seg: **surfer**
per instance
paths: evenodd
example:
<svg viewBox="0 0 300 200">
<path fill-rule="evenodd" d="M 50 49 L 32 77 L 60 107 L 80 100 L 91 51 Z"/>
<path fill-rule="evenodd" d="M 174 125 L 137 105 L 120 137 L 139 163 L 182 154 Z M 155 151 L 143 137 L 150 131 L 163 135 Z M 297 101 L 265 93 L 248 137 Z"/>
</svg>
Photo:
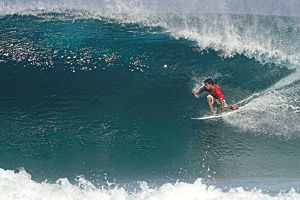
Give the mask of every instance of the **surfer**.
<svg viewBox="0 0 300 200">
<path fill-rule="evenodd" d="M 213 106 L 214 100 L 221 106 L 222 114 L 224 113 L 225 108 L 235 110 L 239 108 L 239 106 L 229 106 L 227 105 L 223 95 L 222 90 L 218 85 L 214 84 L 213 80 L 209 78 L 204 81 L 204 87 L 197 89 L 197 88 L 192 90 L 192 92 L 194 95 L 198 95 L 205 91 L 206 92 L 210 93 L 209 94 L 207 97 L 208 104 L 210 108 L 212 116 L 213 115 L 215 115 L 215 112 Z"/>
</svg>

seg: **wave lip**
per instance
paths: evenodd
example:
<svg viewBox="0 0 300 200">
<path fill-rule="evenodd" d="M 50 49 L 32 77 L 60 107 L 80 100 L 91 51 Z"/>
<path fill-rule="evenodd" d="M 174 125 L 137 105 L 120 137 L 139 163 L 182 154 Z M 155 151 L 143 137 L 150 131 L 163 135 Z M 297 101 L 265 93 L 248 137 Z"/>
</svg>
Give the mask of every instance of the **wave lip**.
<svg viewBox="0 0 300 200">
<path fill-rule="evenodd" d="M 238 54 L 246 56 L 251 59 L 253 58 L 262 63 L 273 63 L 293 68 L 299 69 L 300 63 L 300 56 L 299 52 L 300 40 L 300 22 L 299 17 L 269 16 L 244 14 L 205 13 L 201 12 L 199 14 L 191 12 L 163 12 L 160 8 L 143 3 L 139 3 L 135 1 L 126 2 L 122 1 L 102 2 L 95 4 L 95 2 L 82 6 L 81 1 L 76 1 L 71 4 L 61 1 L 54 5 L 46 1 L 37 1 L 33 3 L 6 4 L 0 11 L 3 15 L 9 14 L 36 15 L 44 18 L 53 17 L 51 14 L 56 13 L 58 18 L 63 19 L 62 14 L 67 20 L 74 19 L 99 19 L 114 20 L 121 23 L 135 23 L 151 27 L 160 27 L 175 38 L 184 38 L 196 42 L 200 49 L 213 49 L 219 52 L 225 57 L 231 57 Z"/>
<path fill-rule="evenodd" d="M 224 0 L 220 1 L 216 0 L 197 0 L 199 1 L 188 0 L 184 2 L 178 0 L 168 1 L 154 0 L 150 2 L 145 0 L 109 0 L 111 1 L 103 0 L 74 0 L 70 1 L 64 0 L 33 0 L 29 1 L 25 0 L 12 1 L 6 0 L 1 0 L 0 5 L 4 7 L 13 7 L 21 9 L 28 8 L 48 8 L 65 7 L 74 8 L 74 7 L 87 9 L 91 10 L 100 9 L 107 5 L 113 6 L 117 9 L 121 7 L 143 7 L 150 10 L 178 13 L 226 13 L 249 14 L 281 15 L 294 16 L 299 16 L 299 9 L 300 5 L 299 1 L 291 0 L 282 1 L 274 0 L 265 1 L 255 0 L 242 1 Z"/>
<path fill-rule="evenodd" d="M 154 199 L 161 200 L 165 199 L 180 200 L 201 200 L 205 199 L 244 200 L 252 199 L 259 200 L 280 200 L 300 199 L 300 194 L 293 189 L 287 192 L 283 192 L 273 195 L 268 194 L 258 189 L 246 190 L 241 187 L 233 188 L 227 191 L 223 191 L 222 189 L 204 184 L 201 179 L 197 179 L 194 183 L 190 183 L 178 182 L 174 184 L 167 183 L 158 188 L 149 188 L 146 182 L 140 182 L 140 188 L 133 192 L 126 191 L 123 187 L 116 187 L 107 189 L 106 187 L 97 187 L 87 180 L 81 177 L 76 180 L 77 184 L 71 184 L 66 178 L 62 178 L 53 184 L 45 182 L 39 183 L 31 179 L 31 175 L 24 170 L 17 173 L 13 171 L 9 170 L 0 169 L 0 191 L 1 197 L 7 200 L 19 199 L 26 200 L 38 199 L 45 200 L 52 200 L 56 199 L 71 200 L 82 199 L 97 200 L 102 199 L 107 200 L 111 199 L 126 200 L 147 200 Z"/>
</svg>

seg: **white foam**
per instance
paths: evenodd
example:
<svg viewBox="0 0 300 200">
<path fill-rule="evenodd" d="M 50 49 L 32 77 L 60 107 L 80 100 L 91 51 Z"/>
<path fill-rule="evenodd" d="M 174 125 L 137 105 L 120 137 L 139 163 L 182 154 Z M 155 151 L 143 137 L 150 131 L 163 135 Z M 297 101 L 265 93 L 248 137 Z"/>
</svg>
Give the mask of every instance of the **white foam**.
<svg viewBox="0 0 300 200">
<path fill-rule="evenodd" d="M 205 184 L 199 179 L 192 183 L 177 182 L 176 184 L 167 183 L 158 188 L 150 188 L 144 181 L 140 185 L 140 189 L 134 192 L 130 192 L 121 187 L 109 189 L 104 189 L 104 187 L 97 187 L 83 178 L 78 179 L 77 184 L 73 185 L 65 178 L 59 179 L 56 183 L 50 184 L 52 183 L 43 182 L 39 183 L 31 179 L 31 175 L 24 171 L 18 173 L 8 170 L 0 169 L 0 193 L 1 199 L 10 200 L 31 200 L 35 199 L 42 200 L 105 200 L 221 200 L 219 199 L 228 200 L 291 200 L 300 199 L 300 194 L 293 189 L 287 192 L 280 192 L 277 194 L 271 195 L 256 189 L 246 190 L 241 187 L 233 188 L 228 191 L 222 191 L 221 189 L 214 186 L 209 186 Z"/>
<path fill-rule="evenodd" d="M 293 38 L 289 37 L 287 29 L 291 28 L 295 28 L 295 35 L 299 28 L 299 24 L 291 20 L 287 20 L 276 18 L 273 19 L 256 16 L 245 16 L 217 15 L 207 15 L 199 18 L 198 20 L 186 19 L 183 25 L 168 27 L 169 31 L 174 37 L 183 38 L 197 42 L 198 46 L 202 49 L 212 48 L 216 51 L 220 51 L 224 57 L 231 57 L 237 54 L 246 55 L 249 59 L 253 58 L 262 63 L 273 63 L 286 66 L 290 68 L 299 68 L 300 60 L 299 48 L 297 45 L 300 41 L 299 34 Z M 294 40 L 293 45 L 290 40 Z"/>
<path fill-rule="evenodd" d="M 232 115 L 229 115 L 226 119 L 227 122 L 244 130 L 247 131 L 253 132 L 257 134 L 282 135 L 289 137 L 295 135 L 300 136 L 300 123 L 299 125 L 300 117 L 299 113 L 300 109 L 300 100 L 297 94 L 300 90 L 294 91 L 294 87 L 286 89 L 280 91 L 276 90 L 259 94 L 259 96 L 255 98 Z"/>
</svg>

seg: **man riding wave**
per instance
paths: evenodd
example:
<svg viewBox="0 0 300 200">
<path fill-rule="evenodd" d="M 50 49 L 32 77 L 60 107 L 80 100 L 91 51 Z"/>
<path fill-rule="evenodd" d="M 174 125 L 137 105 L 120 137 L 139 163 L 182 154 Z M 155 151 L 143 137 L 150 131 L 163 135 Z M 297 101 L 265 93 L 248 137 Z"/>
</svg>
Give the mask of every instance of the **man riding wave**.
<svg viewBox="0 0 300 200">
<path fill-rule="evenodd" d="M 204 87 L 203 87 L 199 89 L 193 89 L 192 92 L 194 95 L 198 95 L 202 93 L 203 92 L 208 92 L 209 94 L 207 97 L 209 108 L 210 106 L 211 114 L 215 116 L 215 112 L 213 106 L 214 101 L 216 100 L 217 103 L 221 106 L 222 114 L 224 113 L 225 108 L 235 110 L 239 108 L 239 106 L 228 106 L 226 103 L 222 90 L 218 85 L 214 84 L 213 80 L 209 78 L 204 81 Z"/>
</svg>

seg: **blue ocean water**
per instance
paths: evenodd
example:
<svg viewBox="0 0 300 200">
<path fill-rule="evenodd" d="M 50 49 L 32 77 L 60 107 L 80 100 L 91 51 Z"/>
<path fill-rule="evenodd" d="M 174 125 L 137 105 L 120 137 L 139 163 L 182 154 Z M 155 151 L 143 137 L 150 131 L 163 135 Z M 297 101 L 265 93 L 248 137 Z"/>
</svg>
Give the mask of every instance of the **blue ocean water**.
<svg viewBox="0 0 300 200">
<path fill-rule="evenodd" d="M 206 13 L 178 14 L 145 12 L 142 7 L 132 10 L 125 6 L 113 11 L 108 7 L 103 11 L 70 8 L 58 9 L 47 4 L 42 4 L 45 8 L 27 8 L 19 2 L 12 5 L 4 1 L 0 21 L 0 123 L 0 195 L 5 199 L 300 199 L 300 146 L 300 104 L 299 75 L 300 18 L 296 16 Z M 226 100 L 230 105 L 242 102 L 243 108 L 219 120 L 197 121 L 189 119 L 210 114 L 205 95 L 195 98 L 191 93 L 192 89 L 201 85 L 206 77 L 210 77 L 222 87 Z"/>
</svg>

